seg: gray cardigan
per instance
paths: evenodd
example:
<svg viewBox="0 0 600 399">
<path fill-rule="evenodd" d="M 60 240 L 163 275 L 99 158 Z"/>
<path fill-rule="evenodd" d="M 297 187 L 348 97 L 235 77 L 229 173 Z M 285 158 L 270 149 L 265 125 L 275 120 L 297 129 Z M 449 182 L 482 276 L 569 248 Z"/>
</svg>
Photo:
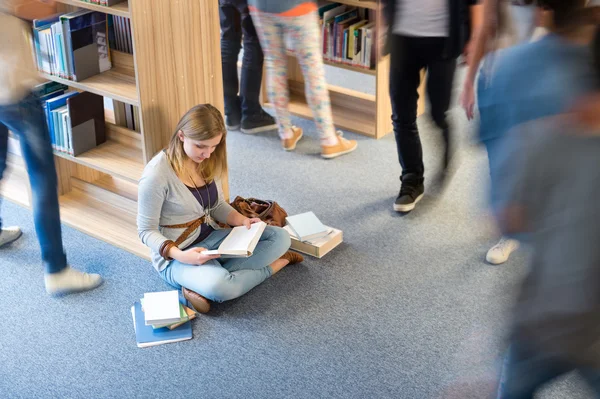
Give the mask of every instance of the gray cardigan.
<svg viewBox="0 0 600 399">
<path fill-rule="evenodd" d="M 206 214 L 203 208 L 191 192 L 179 178 L 171 166 L 164 151 L 160 151 L 145 167 L 138 189 L 138 211 L 137 220 L 138 234 L 144 244 L 148 246 L 151 250 L 152 263 L 155 269 L 160 272 L 170 263 L 159 255 L 159 249 L 162 243 L 167 240 L 175 241 L 185 229 L 164 228 L 159 226 L 188 223 Z M 215 207 L 211 209 L 210 216 L 216 220 L 225 223 L 229 214 L 234 210 L 225 200 L 223 196 L 220 181 L 217 180 L 218 202 Z M 193 243 L 200 233 L 199 227 L 179 247 L 184 248 Z"/>
</svg>

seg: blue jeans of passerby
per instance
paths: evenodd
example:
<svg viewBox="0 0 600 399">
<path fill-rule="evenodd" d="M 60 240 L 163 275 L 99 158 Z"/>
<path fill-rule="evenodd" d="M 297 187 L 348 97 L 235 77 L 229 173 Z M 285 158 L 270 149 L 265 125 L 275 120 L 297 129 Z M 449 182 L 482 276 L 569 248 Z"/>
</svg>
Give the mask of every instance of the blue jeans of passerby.
<svg viewBox="0 0 600 399">
<path fill-rule="evenodd" d="M 263 71 L 263 64 L 264 58 L 257 33 L 249 13 L 247 2 L 243 0 L 220 0 L 221 49 L 225 108 L 225 115 L 232 120 L 237 121 L 250 117 L 259 113 L 262 109 L 259 100 Z M 241 73 L 241 82 L 238 78 L 237 63 L 243 39 L 243 50 L 244 48 Z"/>
<path fill-rule="evenodd" d="M 52 147 L 41 103 L 35 95 L 31 94 L 20 102 L 8 105 L 0 105 L 0 179 L 6 170 L 8 145 L 8 130 L 12 131 L 19 138 L 22 155 L 26 165 L 32 193 L 32 206 L 35 228 L 41 249 L 41 253 L 46 273 L 55 273 L 64 269 L 67 264 L 66 256 L 63 248 L 57 188 L 57 178 Z"/>
<path fill-rule="evenodd" d="M 284 230 L 277 227 L 267 226 L 251 257 L 245 258 L 233 258 L 213 259 L 201 265 L 194 265 L 184 264 L 178 261 L 173 261 L 159 274 L 168 283 L 179 290 L 182 286 L 188 288 L 209 299 L 216 302 L 222 302 L 239 297 L 261 283 L 272 275 L 270 264 L 281 257 L 289 248 L 291 244 L 289 234 Z M 194 246 L 212 250 L 216 250 L 229 233 L 231 229 L 215 230 L 209 237 Z"/>
<path fill-rule="evenodd" d="M 545 354 L 533 349 L 531 345 L 522 341 L 515 340 L 511 345 L 507 361 L 505 381 L 499 388 L 498 399 L 533 399 L 536 391 L 546 384 L 559 377 L 576 369 L 594 392 L 594 398 L 600 398 L 600 370 L 587 368 L 578 368 L 561 359 Z"/>
</svg>

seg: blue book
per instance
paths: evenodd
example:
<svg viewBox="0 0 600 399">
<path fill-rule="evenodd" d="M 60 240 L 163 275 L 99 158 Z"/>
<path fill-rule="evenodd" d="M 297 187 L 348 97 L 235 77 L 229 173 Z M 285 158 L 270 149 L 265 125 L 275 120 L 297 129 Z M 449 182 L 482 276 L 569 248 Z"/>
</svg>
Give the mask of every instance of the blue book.
<svg viewBox="0 0 600 399">
<path fill-rule="evenodd" d="M 45 104 L 46 116 L 50 135 L 52 144 L 56 146 L 58 143 L 52 116 L 52 111 L 59 108 L 67 105 L 67 99 L 71 97 L 75 96 L 79 94 L 78 92 L 69 92 L 54 98 L 48 100 Z"/>
<path fill-rule="evenodd" d="M 302 214 L 286 217 L 286 221 L 288 225 L 292 230 L 297 238 L 301 241 L 308 241 L 323 237 L 329 234 L 329 229 L 321 223 L 321 222 L 313 212 L 307 212 Z"/>
<path fill-rule="evenodd" d="M 175 329 L 171 330 L 167 327 L 155 329 L 150 325 L 146 325 L 144 315 L 140 301 L 136 301 L 131 309 L 136 337 L 137 346 L 142 348 L 159 345 L 167 343 L 177 342 L 192 339 L 192 329 L 190 321 Z"/>
</svg>

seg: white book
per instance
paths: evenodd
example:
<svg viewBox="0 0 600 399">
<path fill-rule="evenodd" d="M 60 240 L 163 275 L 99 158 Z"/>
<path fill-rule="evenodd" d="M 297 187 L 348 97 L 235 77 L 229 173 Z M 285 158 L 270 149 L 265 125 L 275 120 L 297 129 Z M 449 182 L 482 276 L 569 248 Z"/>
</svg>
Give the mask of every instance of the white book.
<svg viewBox="0 0 600 399">
<path fill-rule="evenodd" d="M 252 224 L 250 229 L 248 229 L 244 226 L 235 227 L 223 241 L 217 250 L 203 251 L 203 254 L 208 255 L 219 255 L 225 258 L 237 258 L 250 257 L 253 253 L 266 227 L 266 223 L 262 222 Z"/>
<path fill-rule="evenodd" d="M 174 323 L 180 320 L 180 316 L 179 295 L 177 290 L 170 290 L 172 291 L 167 291 L 147 293 L 144 294 L 144 317 L 146 325 Z"/>
<path fill-rule="evenodd" d="M 313 212 L 308 212 L 297 215 L 286 217 L 286 222 L 300 241 L 310 241 L 324 236 L 328 234 L 329 230 L 317 217 Z"/>
</svg>

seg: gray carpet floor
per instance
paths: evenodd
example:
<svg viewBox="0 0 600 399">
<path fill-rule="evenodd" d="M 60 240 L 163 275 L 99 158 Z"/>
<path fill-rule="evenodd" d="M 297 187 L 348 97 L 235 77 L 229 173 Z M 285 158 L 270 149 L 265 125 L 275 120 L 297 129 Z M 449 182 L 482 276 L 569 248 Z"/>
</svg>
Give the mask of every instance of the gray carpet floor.
<svg viewBox="0 0 600 399">
<path fill-rule="evenodd" d="M 129 306 L 146 292 L 168 289 L 147 262 L 65 226 L 64 239 L 72 266 L 102 274 L 107 282 L 97 290 L 56 299 L 45 295 L 38 248 L 29 211 L 8 202 L 2 204 L 5 225 L 20 224 L 25 233 L 22 239 L 0 251 L 0 398 L 161 398 L 494 398 L 504 350 L 510 309 L 519 282 L 525 273 L 526 253 L 520 250 L 507 265 L 495 267 L 483 263 L 485 252 L 496 238 L 485 208 L 485 193 L 488 183 L 486 158 L 482 150 L 472 144 L 472 130 L 457 108 L 451 116 L 460 145 L 455 174 L 446 191 L 428 195 L 416 210 L 402 217 L 391 209 L 399 187 L 399 167 L 392 134 L 378 141 L 353 134 L 345 134 L 360 141 L 356 153 L 334 160 L 321 160 L 313 122 L 297 119 L 293 120 L 307 132 L 294 153 L 283 152 L 275 132 L 249 136 L 233 131 L 228 137 L 231 194 L 277 200 L 290 214 L 313 210 L 325 223 L 344 230 L 344 243 L 321 260 L 309 258 L 302 264 L 287 268 L 240 299 L 215 306 L 212 312 L 193 321 L 194 340 L 145 349 L 137 349 Z M 439 134 L 425 115 L 420 120 L 428 179 L 433 176 L 439 165 L 441 142 Z M 542 393 L 541 398 L 587 398 L 590 394 L 573 374 L 558 381 Z"/>
</svg>

